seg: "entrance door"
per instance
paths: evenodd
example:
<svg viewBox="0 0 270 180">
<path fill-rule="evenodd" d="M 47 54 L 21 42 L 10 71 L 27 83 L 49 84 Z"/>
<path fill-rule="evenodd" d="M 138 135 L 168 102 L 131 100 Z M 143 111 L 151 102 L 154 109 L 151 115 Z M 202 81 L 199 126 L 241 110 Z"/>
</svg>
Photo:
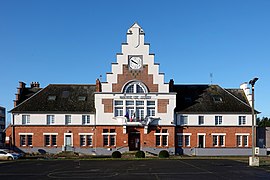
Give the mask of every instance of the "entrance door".
<svg viewBox="0 0 270 180">
<path fill-rule="evenodd" d="M 65 146 L 72 146 L 72 142 L 71 135 L 65 135 Z"/>
<path fill-rule="evenodd" d="M 204 135 L 199 135 L 198 138 L 198 147 L 200 148 L 204 148 Z"/>
<path fill-rule="evenodd" d="M 140 133 L 138 132 L 130 132 L 128 138 L 129 151 L 133 151 L 140 150 Z"/>
</svg>

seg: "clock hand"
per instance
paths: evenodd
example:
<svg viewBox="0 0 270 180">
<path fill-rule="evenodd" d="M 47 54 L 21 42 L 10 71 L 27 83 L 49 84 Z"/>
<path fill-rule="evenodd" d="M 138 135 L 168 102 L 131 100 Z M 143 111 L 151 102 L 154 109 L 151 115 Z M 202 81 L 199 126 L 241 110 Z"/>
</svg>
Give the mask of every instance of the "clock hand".
<svg viewBox="0 0 270 180">
<path fill-rule="evenodd" d="M 133 60 L 130 61 L 136 64 L 139 64 Z"/>
</svg>

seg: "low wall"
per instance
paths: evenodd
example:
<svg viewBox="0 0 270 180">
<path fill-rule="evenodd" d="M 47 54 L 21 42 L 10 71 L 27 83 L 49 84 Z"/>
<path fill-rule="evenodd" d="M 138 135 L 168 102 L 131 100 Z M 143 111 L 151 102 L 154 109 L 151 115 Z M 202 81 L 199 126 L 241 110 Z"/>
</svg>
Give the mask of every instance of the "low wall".
<svg viewBox="0 0 270 180">
<path fill-rule="evenodd" d="M 252 148 L 180 148 L 176 149 L 176 154 L 182 155 L 195 156 L 251 156 L 252 154 Z M 260 148 L 259 155 L 260 156 L 266 156 L 267 154 L 267 149 L 265 148 Z"/>
</svg>

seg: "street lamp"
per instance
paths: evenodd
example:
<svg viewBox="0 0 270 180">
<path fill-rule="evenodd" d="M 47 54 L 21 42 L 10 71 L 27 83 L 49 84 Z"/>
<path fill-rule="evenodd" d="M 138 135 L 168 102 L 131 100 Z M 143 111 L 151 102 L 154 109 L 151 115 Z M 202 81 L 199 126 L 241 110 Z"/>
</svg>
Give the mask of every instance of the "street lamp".
<svg viewBox="0 0 270 180">
<path fill-rule="evenodd" d="M 249 165 L 252 166 L 259 166 L 259 159 L 257 158 L 255 158 L 255 144 L 256 140 L 255 135 L 255 127 L 254 123 L 255 119 L 254 106 L 254 88 L 255 84 L 258 79 L 256 76 L 254 79 L 253 77 L 253 79 L 249 81 L 249 83 L 252 87 L 252 157 L 250 157 L 249 161 Z"/>
</svg>

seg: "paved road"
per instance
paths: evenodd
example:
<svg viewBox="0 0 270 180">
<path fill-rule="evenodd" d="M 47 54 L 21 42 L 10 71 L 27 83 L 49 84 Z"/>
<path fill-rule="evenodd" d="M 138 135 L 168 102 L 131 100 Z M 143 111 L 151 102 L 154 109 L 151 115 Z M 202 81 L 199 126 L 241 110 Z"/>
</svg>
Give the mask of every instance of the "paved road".
<svg viewBox="0 0 270 180">
<path fill-rule="evenodd" d="M 127 160 L 106 160 L 108 161 L 95 160 L 40 160 L 5 162 L 0 162 L 0 179 L 6 179 L 10 180 L 15 179 L 95 179 L 97 180 L 102 179 L 119 180 L 117 179 L 133 180 L 158 179 L 156 180 L 171 179 L 198 179 L 202 180 L 205 179 L 210 180 L 215 179 L 243 179 L 247 180 L 252 179 L 270 179 L 270 172 L 258 168 L 250 167 L 247 164 L 229 160 L 192 160 L 187 159 L 183 160 L 133 160 L 135 161 Z"/>
</svg>

